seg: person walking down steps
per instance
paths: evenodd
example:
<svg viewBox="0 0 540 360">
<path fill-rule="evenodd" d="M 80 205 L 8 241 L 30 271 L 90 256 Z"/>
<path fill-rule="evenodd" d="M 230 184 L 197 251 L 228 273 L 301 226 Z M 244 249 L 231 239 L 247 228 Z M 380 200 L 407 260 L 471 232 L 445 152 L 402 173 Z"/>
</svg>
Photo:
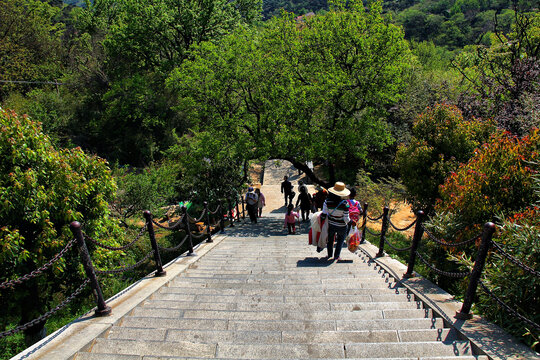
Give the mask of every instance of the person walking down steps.
<svg viewBox="0 0 540 360">
<path fill-rule="evenodd" d="M 284 194 L 285 202 L 285 206 L 289 205 L 287 204 L 292 204 L 292 201 L 291 196 L 293 192 L 292 191 L 292 185 L 287 176 L 284 176 L 284 180 L 281 184 L 281 193 Z"/>
<path fill-rule="evenodd" d="M 341 260 L 340 255 L 342 247 L 347 231 L 347 227 L 350 221 L 349 214 L 349 204 L 347 200 L 350 193 L 343 182 L 336 182 L 334 186 L 328 189 L 328 197 L 324 203 L 322 213 L 327 216 L 328 222 L 328 244 L 327 242 L 328 259 L 330 259 L 334 256 L 333 260 L 337 261 Z M 333 240 L 335 235 L 335 254 L 333 247 L 334 241 Z"/>
<path fill-rule="evenodd" d="M 258 201 L 257 205 L 258 211 L 258 216 L 259 218 L 262 217 L 262 211 L 264 206 L 266 206 L 266 200 L 264 194 L 262 193 L 261 192 L 259 188 L 256 188 L 255 191 L 258 197 Z"/>
<path fill-rule="evenodd" d="M 247 193 L 245 197 L 245 202 L 246 200 L 248 214 L 250 218 L 252 224 L 257 223 L 258 201 L 258 195 L 254 192 L 254 188 L 250 186 Z"/>
<path fill-rule="evenodd" d="M 299 219 L 299 214 L 294 211 L 293 212 L 294 208 L 293 204 L 289 204 L 287 209 L 287 213 L 285 215 L 285 221 L 284 228 L 288 228 L 288 234 L 295 234 L 296 232 L 296 220 Z"/>
<path fill-rule="evenodd" d="M 309 220 L 309 214 L 311 210 L 312 206 L 312 200 L 311 196 L 308 191 L 306 186 L 300 186 L 299 184 L 299 194 L 296 203 L 296 208 L 300 203 L 300 208 L 303 222 Z"/>
</svg>

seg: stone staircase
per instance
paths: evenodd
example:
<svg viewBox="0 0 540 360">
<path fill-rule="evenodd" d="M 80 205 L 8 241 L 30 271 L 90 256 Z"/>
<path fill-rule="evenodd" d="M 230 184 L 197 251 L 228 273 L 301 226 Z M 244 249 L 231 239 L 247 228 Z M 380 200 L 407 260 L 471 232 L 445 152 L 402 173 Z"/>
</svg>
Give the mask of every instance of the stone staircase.
<svg viewBox="0 0 540 360">
<path fill-rule="evenodd" d="M 91 344 L 86 351 L 75 355 L 76 360 L 98 360 L 217 359 L 411 359 L 438 360 L 455 359 L 468 360 L 489 358 L 473 354 L 470 343 L 459 338 L 455 331 L 445 327 L 444 322 L 427 309 L 394 280 L 368 259 L 343 249 L 341 261 L 337 263 L 320 259 L 325 253 L 318 254 L 313 247 L 307 245 L 307 235 L 286 235 L 282 228 L 281 216 L 267 216 L 256 225 L 247 224 L 227 230 L 228 236 L 186 270 L 137 307 Z M 301 232 L 305 233 L 307 225 L 303 225 Z"/>
</svg>

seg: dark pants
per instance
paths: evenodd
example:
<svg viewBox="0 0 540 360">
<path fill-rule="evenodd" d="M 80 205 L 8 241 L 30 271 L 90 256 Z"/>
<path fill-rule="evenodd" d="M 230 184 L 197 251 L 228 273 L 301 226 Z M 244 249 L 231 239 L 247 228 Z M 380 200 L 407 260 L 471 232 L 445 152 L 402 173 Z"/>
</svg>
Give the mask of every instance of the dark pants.
<svg viewBox="0 0 540 360">
<path fill-rule="evenodd" d="M 287 204 L 292 204 L 293 199 L 291 199 L 291 197 L 292 193 L 290 191 L 289 193 L 285 192 L 284 194 L 285 200 L 285 206 L 289 205 Z"/>
<path fill-rule="evenodd" d="M 301 209 L 302 219 L 304 221 L 308 220 L 309 219 L 310 209 Z"/>
<path fill-rule="evenodd" d="M 257 204 L 252 205 L 248 204 L 247 203 L 247 208 L 248 214 L 252 223 L 257 223 Z"/>
<path fill-rule="evenodd" d="M 295 223 L 287 223 L 288 231 L 289 234 L 295 233 Z"/>
<path fill-rule="evenodd" d="M 328 256 L 330 259 L 333 255 L 333 246 L 334 242 L 333 240 L 335 235 L 335 253 L 333 257 L 338 258 L 340 255 L 343 243 L 347 233 L 347 227 L 343 226 L 341 227 L 329 224 L 328 231 L 328 242 L 327 246 Z"/>
</svg>

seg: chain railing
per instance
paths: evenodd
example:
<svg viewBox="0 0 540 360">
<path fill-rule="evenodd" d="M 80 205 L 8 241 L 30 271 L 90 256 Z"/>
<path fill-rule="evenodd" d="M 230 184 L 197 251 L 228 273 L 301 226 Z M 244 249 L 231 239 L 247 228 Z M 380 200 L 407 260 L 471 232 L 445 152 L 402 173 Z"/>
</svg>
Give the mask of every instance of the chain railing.
<svg viewBox="0 0 540 360">
<path fill-rule="evenodd" d="M 528 272 L 536 276 L 536 277 L 540 277 L 540 272 L 535 270 L 528 266 L 518 259 L 511 255 L 503 249 L 501 245 L 494 241 L 491 242 L 493 246 L 499 254 L 511 262 L 515 265 Z"/>
<path fill-rule="evenodd" d="M 31 321 L 0 333 L 0 339 L 28 329 L 40 323 L 45 321 L 68 304 L 83 291 L 89 283 L 97 303 L 95 311 L 95 316 L 105 316 L 111 314 L 111 309 L 105 302 L 98 278 L 98 276 L 116 274 L 133 270 L 147 262 L 153 255 L 156 267 L 155 276 L 162 276 L 166 274 L 162 267 L 160 251 L 174 252 L 183 248 L 189 239 L 188 250 L 189 255 L 195 255 L 193 249 L 193 240 L 199 241 L 205 238 L 208 243 L 213 242 L 211 229 L 219 227 L 223 233 L 225 216 L 233 223 L 232 211 L 225 215 L 222 200 L 214 211 L 209 210 L 208 203 L 204 201 L 204 208 L 199 217 L 193 217 L 188 213 L 186 208 L 182 206 L 182 216 L 173 224 L 169 226 L 164 226 L 152 219 L 152 214 L 147 210 L 143 214 L 146 221 L 133 240 L 122 246 L 111 246 L 97 240 L 82 231 L 81 224 L 75 221 L 70 224 L 70 228 L 74 236 L 62 249 L 47 262 L 38 268 L 16 279 L 7 280 L 0 283 L 0 290 L 9 290 L 16 286 L 41 275 L 52 267 L 54 263 L 65 257 L 66 253 L 77 243 L 81 262 L 87 277 L 79 287 L 63 301 L 51 310 Z M 87 247 L 87 242 L 97 247 L 112 251 L 124 251 L 134 246 L 143 236 L 147 231 L 152 249 L 142 258 L 133 264 L 112 269 L 95 269 Z M 156 241 L 154 230 L 154 225 L 161 229 L 171 231 L 184 230 L 186 234 L 182 241 L 177 245 L 171 248 L 159 246 Z M 200 233 L 192 233 L 190 224 L 204 222 L 204 227 Z M 239 202 L 236 201 L 236 220 L 240 222 Z M 230 211 L 232 202 L 228 200 Z"/>
<path fill-rule="evenodd" d="M 72 246 L 76 240 L 72 238 L 65 246 L 62 250 L 58 253 L 49 261 L 39 268 L 34 270 L 28 274 L 26 274 L 16 279 L 11 280 L 0 283 L 0 289 L 7 289 L 12 287 L 15 285 L 19 285 L 27 281 L 40 275 L 45 271 L 51 267 L 54 263 L 64 256 L 64 255 Z"/>
</svg>

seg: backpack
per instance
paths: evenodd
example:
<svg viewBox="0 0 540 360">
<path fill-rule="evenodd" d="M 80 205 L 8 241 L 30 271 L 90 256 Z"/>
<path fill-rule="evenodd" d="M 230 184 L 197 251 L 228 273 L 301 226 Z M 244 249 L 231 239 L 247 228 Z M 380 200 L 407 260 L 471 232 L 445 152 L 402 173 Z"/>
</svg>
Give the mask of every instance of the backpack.
<svg viewBox="0 0 540 360">
<path fill-rule="evenodd" d="M 359 202 L 354 200 L 348 200 L 349 204 L 349 215 L 350 219 L 354 221 L 356 223 L 359 221 L 362 211 L 358 208 Z"/>
</svg>

